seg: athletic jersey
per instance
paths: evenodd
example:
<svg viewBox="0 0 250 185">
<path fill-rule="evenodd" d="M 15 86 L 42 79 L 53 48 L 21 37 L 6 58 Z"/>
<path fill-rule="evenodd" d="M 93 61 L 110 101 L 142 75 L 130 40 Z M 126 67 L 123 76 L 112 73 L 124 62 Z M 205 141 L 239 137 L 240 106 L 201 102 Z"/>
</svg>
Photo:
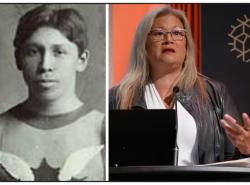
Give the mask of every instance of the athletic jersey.
<svg viewBox="0 0 250 185">
<path fill-rule="evenodd" d="M 24 110 L 21 104 L 0 115 L 0 180 L 5 181 L 12 181 L 16 180 L 27 181 L 93 181 L 104 180 L 104 132 L 104 114 L 96 110 L 88 110 L 84 105 L 73 112 L 52 116 L 43 116 Z"/>
</svg>

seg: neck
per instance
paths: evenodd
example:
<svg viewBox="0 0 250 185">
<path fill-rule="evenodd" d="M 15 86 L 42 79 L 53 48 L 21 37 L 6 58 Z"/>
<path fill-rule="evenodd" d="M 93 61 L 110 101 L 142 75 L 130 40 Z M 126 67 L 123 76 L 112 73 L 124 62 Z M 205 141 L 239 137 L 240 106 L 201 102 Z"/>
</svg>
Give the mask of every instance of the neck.
<svg viewBox="0 0 250 185">
<path fill-rule="evenodd" d="M 164 100 L 172 95 L 174 86 L 176 85 L 179 79 L 179 78 L 181 71 L 182 70 L 177 70 L 175 71 L 163 74 L 156 73 L 152 73 L 151 76 L 151 78 L 154 84 L 162 99 Z"/>
<path fill-rule="evenodd" d="M 52 100 L 54 101 L 48 100 L 43 100 L 30 96 L 24 104 L 24 109 L 25 109 L 29 111 L 34 112 L 37 114 L 47 116 L 57 115 L 71 112 L 83 105 L 83 103 L 76 95 L 69 98 L 65 98 L 65 97 L 58 100 Z"/>
</svg>

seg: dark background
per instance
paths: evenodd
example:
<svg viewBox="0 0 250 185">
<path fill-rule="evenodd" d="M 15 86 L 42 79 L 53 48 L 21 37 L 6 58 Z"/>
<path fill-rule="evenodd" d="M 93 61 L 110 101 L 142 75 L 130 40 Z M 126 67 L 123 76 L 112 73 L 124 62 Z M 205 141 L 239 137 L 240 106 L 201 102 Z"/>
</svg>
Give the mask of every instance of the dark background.
<svg viewBox="0 0 250 185">
<path fill-rule="evenodd" d="M 202 4 L 202 69 L 202 73 L 214 79 L 225 83 L 229 90 L 237 106 L 240 113 L 245 112 L 250 113 L 250 4 Z M 231 51 L 232 48 L 233 47 L 227 44 L 233 41 L 228 35 L 232 30 L 231 25 L 236 26 L 240 24 L 237 18 L 241 20 L 246 23 L 245 32 L 248 38 L 245 44 L 246 50 L 248 49 L 249 51 L 245 58 L 249 60 L 249 63 L 243 62 L 242 57 L 238 58 L 239 53 L 235 51 Z M 234 36 L 242 34 L 242 29 L 238 29 Z M 245 18 L 244 15 L 246 15 L 248 19 L 248 23 Z M 242 48 L 238 42 L 237 47 Z"/>
</svg>

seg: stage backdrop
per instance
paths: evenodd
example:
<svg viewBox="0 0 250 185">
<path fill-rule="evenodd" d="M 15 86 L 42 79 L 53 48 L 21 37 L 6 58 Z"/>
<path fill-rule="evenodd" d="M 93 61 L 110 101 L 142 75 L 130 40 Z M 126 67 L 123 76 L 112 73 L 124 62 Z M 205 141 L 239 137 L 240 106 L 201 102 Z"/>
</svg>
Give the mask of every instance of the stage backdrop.
<svg viewBox="0 0 250 185">
<path fill-rule="evenodd" d="M 250 77 L 250 4 L 202 4 L 202 59 L 203 73 L 210 77 L 218 80 L 224 82 L 227 86 L 238 107 L 240 113 L 244 111 L 250 114 L 250 82 L 249 84 Z"/>
</svg>

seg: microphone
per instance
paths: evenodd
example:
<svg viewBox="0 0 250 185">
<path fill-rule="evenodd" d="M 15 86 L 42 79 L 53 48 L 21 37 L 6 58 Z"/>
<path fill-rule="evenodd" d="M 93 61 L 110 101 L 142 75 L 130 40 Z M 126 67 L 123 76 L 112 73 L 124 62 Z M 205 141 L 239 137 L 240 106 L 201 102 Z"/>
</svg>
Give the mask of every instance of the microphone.
<svg viewBox="0 0 250 185">
<path fill-rule="evenodd" d="M 179 149 L 177 144 L 177 140 L 178 126 L 178 118 L 177 109 L 178 111 L 177 106 L 177 96 L 176 96 L 179 91 L 180 90 L 178 86 L 175 86 L 173 89 L 174 98 L 175 112 L 175 118 L 176 122 L 175 127 L 175 146 L 173 150 L 174 152 L 174 166 L 178 166 L 178 155 Z"/>
<path fill-rule="evenodd" d="M 174 95 L 176 95 L 179 91 L 180 90 L 178 86 L 174 86 L 173 91 Z"/>
</svg>

